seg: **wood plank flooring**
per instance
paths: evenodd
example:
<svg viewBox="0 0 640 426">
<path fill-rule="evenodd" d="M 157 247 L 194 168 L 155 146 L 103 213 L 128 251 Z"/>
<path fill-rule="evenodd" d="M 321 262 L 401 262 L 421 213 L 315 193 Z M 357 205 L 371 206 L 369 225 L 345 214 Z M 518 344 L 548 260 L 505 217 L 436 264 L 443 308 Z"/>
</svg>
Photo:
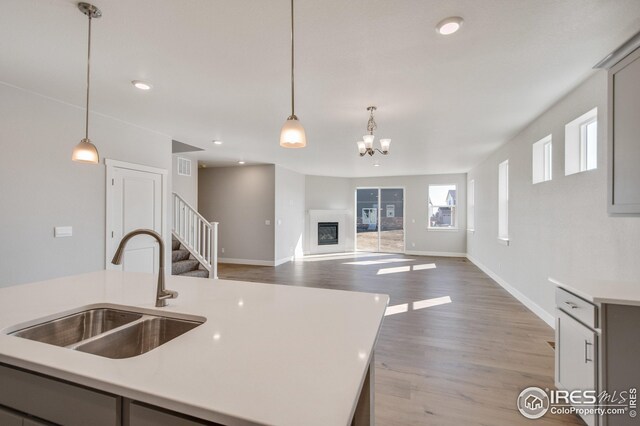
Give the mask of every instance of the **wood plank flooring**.
<svg viewBox="0 0 640 426">
<path fill-rule="evenodd" d="M 385 318 L 377 346 L 375 361 L 375 412 L 377 425 L 536 425 L 583 424 L 576 416 L 554 416 L 549 413 L 539 420 L 528 420 L 521 416 L 516 407 L 517 396 L 525 387 L 553 388 L 554 352 L 548 341 L 554 340 L 553 330 L 469 261 L 462 258 L 425 257 L 394 254 L 386 255 L 359 253 L 350 255 L 320 256 L 286 264 L 275 268 L 224 264 L 219 266 L 219 278 L 238 280 L 389 294 L 391 298 L 390 305 L 400 312 Z M 413 310 L 413 302 L 432 300 L 422 303 L 431 306 Z"/>
</svg>

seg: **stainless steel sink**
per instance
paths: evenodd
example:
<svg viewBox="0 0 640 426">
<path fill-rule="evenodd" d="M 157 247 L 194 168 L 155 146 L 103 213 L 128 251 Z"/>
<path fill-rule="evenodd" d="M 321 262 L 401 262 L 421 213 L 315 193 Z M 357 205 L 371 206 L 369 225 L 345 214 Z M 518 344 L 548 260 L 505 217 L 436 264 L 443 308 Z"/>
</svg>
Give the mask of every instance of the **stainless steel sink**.
<svg viewBox="0 0 640 426">
<path fill-rule="evenodd" d="M 109 358 L 118 359 L 133 357 L 150 351 L 189 331 L 205 322 L 206 318 L 175 314 L 181 318 L 159 315 L 146 311 L 138 312 L 110 307 L 98 307 L 67 315 L 7 333 L 15 336 Z"/>
<path fill-rule="evenodd" d="M 12 335 L 58 346 L 68 346 L 90 338 L 134 321 L 141 318 L 142 314 L 117 310 L 106 308 L 88 310 L 60 318 L 40 324 L 11 333 Z"/>
<path fill-rule="evenodd" d="M 143 354 L 185 333 L 201 324 L 197 322 L 164 317 L 150 317 L 129 326 L 125 327 L 120 330 L 76 347 L 76 350 L 115 359 L 128 358 Z"/>
</svg>

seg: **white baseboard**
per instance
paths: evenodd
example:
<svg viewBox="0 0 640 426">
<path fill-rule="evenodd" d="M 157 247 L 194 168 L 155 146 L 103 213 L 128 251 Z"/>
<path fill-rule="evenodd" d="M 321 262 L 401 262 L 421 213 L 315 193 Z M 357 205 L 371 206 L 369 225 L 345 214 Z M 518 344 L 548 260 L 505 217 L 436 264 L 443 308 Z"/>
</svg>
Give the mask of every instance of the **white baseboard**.
<svg viewBox="0 0 640 426">
<path fill-rule="evenodd" d="M 238 264 L 260 266 L 278 266 L 288 262 L 294 260 L 294 256 L 289 256 L 291 257 L 286 257 L 275 261 L 261 260 L 244 259 L 232 258 L 219 258 L 218 261 L 219 263 Z"/>
<path fill-rule="evenodd" d="M 467 254 L 466 257 L 470 261 L 491 278 L 495 281 L 526 307 L 548 324 L 551 328 L 555 329 L 555 319 L 553 315 L 549 313 L 508 283 L 494 272 L 476 259 Z"/>
<path fill-rule="evenodd" d="M 283 258 L 279 259 L 274 262 L 273 266 L 278 266 L 291 261 L 295 260 L 295 256 L 290 256 Z"/>
<path fill-rule="evenodd" d="M 275 261 L 259 260 L 246 259 L 230 258 L 218 258 L 218 263 L 239 264 L 247 265 L 264 266 L 274 266 Z"/>
<path fill-rule="evenodd" d="M 412 251 L 408 250 L 404 252 L 407 255 L 429 256 L 444 257 L 467 257 L 466 253 L 447 252 L 425 251 Z"/>
</svg>

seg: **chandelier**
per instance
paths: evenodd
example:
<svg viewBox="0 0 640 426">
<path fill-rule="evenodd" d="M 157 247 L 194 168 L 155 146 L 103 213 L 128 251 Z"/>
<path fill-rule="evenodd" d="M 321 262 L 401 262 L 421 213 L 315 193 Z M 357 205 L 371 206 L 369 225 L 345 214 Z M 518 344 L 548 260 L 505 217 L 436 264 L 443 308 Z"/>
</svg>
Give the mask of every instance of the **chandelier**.
<svg viewBox="0 0 640 426">
<path fill-rule="evenodd" d="M 374 117 L 374 111 L 376 111 L 376 106 L 370 106 L 366 109 L 371 113 L 367 125 L 367 134 L 363 136 L 363 140 L 356 142 L 358 147 L 360 157 L 368 154 L 372 157 L 376 151 L 384 155 L 388 155 L 391 139 L 380 139 L 380 143 L 381 149 L 373 148 L 374 137 L 373 132 L 377 127 Z"/>
</svg>

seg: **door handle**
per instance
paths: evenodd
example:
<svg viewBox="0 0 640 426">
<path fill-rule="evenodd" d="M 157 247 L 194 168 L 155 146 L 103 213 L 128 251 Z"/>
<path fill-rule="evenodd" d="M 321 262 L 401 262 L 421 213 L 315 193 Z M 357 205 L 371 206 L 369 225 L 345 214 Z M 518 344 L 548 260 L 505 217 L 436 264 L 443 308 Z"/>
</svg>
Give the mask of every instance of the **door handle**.
<svg viewBox="0 0 640 426">
<path fill-rule="evenodd" d="M 585 347 L 584 345 L 585 351 L 585 363 L 592 362 L 593 362 L 593 359 L 590 359 L 589 356 L 589 346 L 593 346 L 593 344 L 587 340 L 585 338 Z"/>
</svg>

